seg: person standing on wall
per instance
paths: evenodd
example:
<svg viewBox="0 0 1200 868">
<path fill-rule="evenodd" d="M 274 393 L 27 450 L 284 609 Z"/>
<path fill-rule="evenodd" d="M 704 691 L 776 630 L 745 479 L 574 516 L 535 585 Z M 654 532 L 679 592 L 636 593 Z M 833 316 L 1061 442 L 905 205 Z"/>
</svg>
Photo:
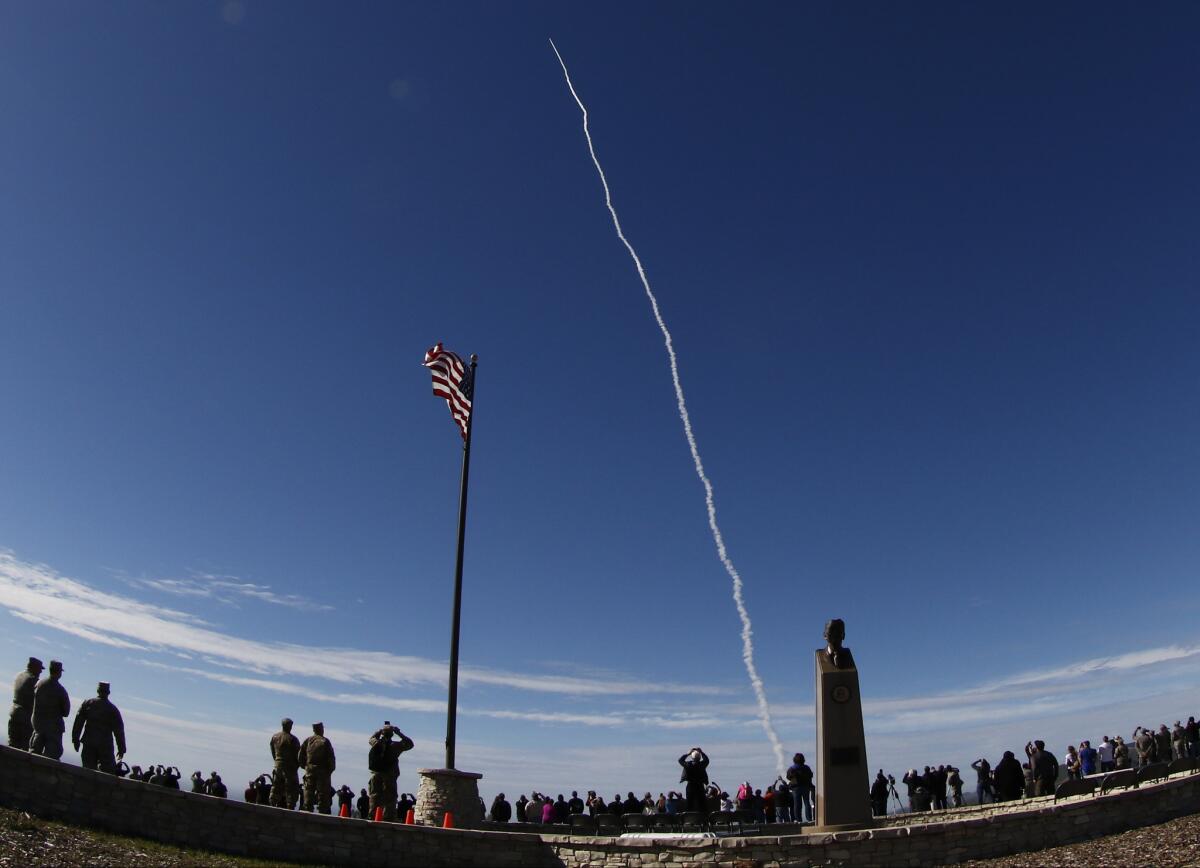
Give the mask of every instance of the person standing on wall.
<svg viewBox="0 0 1200 868">
<path fill-rule="evenodd" d="M 20 750 L 29 750 L 33 732 L 32 719 L 34 700 L 34 694 L 39 677 L 44 668 L 41 659 L 30 656 L 25 669 L 17 675 L 14 684 L 13 701 L 8 724 L 8 745 Z"/>
<path fill-rule="evenodd" d="M 414 747 L 414 742 L 386 720 L 384 726 L 373 734 L 369 740 L 368 768 L 371 774 L 368 786 L 369 800 L 369 816 L 374 819 L 376 807 L 383 807 L 383 820 L 390 821 L 395 819 L 398 796 L 397 785 L 399 774 L 399 756 Z M 394 736 L 399 736 L 399 741 L 393 741 Z"/>
<path fill-rule="evenodd" d="M 76 751 L 81 753 L 81 764 L 83 768 L 98 770 L 105 773 L 114 774 L 117 762 L 123 759 L 126 752 L 125 732 L 121 715 L 117 707 L 109 700 L 110 683 L 100 682 L 97 688 L 97 696 L 86 700 L 81 704 L 73 724 L 71 740 Z M 116 743 L 116 753 L 114 757 L 114 738 Z"/>
<path fill-rule="evenodd" d="M 682 769 L 680 781 L 686 783 L 685 794 L 687 810 L 697 812 L 705 812 L 705 788 L 709 780 L 707 770 L 710 760 L 700 747 L 693 747 L 690 751 L 681 756 L 678 761 Z"/>
<path fill-rule="evenodd" d="M 63 750 L 64 719 L 70 715 L 70 700 L 67 692 L 60 681 L 64 666 L 60 661 L 52 660 L 49 669 L 49 677 L 39 681 L 35 689 L 32 720 L 33 732 L 29 747 L 31 752 L 60 760 Z"/>
</svg>

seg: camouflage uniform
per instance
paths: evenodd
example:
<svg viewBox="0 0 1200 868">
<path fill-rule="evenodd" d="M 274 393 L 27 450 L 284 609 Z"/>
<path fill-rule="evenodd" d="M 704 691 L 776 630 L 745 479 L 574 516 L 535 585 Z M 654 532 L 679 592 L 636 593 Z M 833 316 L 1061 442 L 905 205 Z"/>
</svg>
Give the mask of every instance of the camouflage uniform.
<svg viewBox="0 0 1200 868">
<path fill-rule="evenodd" d="M 306 739 L 300 746 L 298 757 L 299 763 L 306 771 L 303 785 L 304 799 L 303 809 L 307 811 L 315 810 L 324 814 L 331 814 L 332 795 L 331 776 L 336 767 L 336 762 L 333 745 L 323 736 L 323 724 L 313 724 L 314 734 Z"/>
<path fill-rule="evenodd" d="M 377 731 L 368 741 L 373 748 L 380 740 L 386 741 L 386 754 L 384 761 L 385 769 L 371 772 L 368 788 L 369 800 L 368 818 L 374 819 L 376 807 L 382 807 L 384 819 L 390 821 L 395 820 L 398 799 L 397 782 L 399 775 L 399 758 L 400 754 L 413 748 L 414 744 L 412 740 L 389 725 Z M 399 735 L 399 742 L 391 741 L 392 733 Z"/>
<path fill-rule="evenodd" d="M 82 743 L 81 762 L 83 767 L 111 774 L 115 772 L 116 759 L 114 755 L 113 743 L 115 737 L 117 753 L 122 757 L 127 752 L 123 723 L 119 710 L 108 698 L 108 683 L 100 683 L 97 696 L 84 701 L 77 714 L 72 729 L 72 743 L 78 750 Z"/>
<path fill-rule="evenodd" d="M 274 764 L 273 784 L 270 791 L 270 803 L 274 806 L 295 809 L 300 795 L 300 788 L 298 776 L 300 741 L 290 732 L 292 721 L 284 718 L 282 729 L 271 737 L 270 746 Z"/>
<path fill-rule="evenodd" d="M 14 684 L 13 701 L 8 724 L 8 745 L 21 750 L 28 750 L 33 732 L 32 717 L 35 690 L 39 675 L 43 668 L 40 660 L 30 656 L 26 669 L 17 675 Z"/>
<path fill-rule="evenodd" d="M 34 732 L 30 744 L 30 751 L 55 759 L 60 759 L 63 753 L 62 737 L 65 730 L 64 720 L 70 713 L 70 700 L 67 692 L 58 679 L 62 671 L 62 664 L 57 661 L 50 661 L 50 677 L 40 680 L 35 689 L 32 722 Z"/>
</svg>

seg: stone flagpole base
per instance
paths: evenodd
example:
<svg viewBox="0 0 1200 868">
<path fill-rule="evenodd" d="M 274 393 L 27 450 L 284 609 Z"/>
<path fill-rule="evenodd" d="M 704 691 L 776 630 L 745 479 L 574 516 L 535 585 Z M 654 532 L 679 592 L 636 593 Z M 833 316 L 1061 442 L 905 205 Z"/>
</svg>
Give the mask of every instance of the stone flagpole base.
<svg viewBox="0 0 1200 868">
<path fill-rule="evenodd" d="M 420 783 L 416 797 L 415 816 L 416 822 L 423 825 L 440 827 L 447 812 L 452 812 L 454 827 L 465 828 L 479 825 L 483 819 L 483 809 L 480 803 L 478 784 L 482 774 L 449 769 L 419 769 Z"/>
</svg>

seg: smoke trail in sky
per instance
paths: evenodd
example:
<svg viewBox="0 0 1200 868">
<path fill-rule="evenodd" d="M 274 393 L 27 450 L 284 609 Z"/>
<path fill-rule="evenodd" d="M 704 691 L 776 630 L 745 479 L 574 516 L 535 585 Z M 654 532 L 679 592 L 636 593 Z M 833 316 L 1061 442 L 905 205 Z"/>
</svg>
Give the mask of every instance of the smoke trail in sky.
<svg viewBox="0 0 1200 868">
<path fill-rule="evenodd" d="M 575 90 L 565 63 L 551 38 L 550 43 L 561 65 L 567 85 L 582 113 L 583 129 L 591 157 L 603 186 L 606 204 L 618 237 L 632 258 L 651 306 L 654 318 L 663 335 L 680 417 L 697 474 L 704 488 L 709 525 L 719 558 L 732 580 L 733 597 L 742 626 L 741 636 L 743 647 L 742 657 L 757 701 L 760 721 L 773 749 L 779 771 L 786 767 L 784 749 L 773 726 L 764 686 L 755 666 L 751 620 L 743 599 L 743 582 L 728 553 L 717 521 L 713 487 L 704 469 L 682 389 L 672 337 L 664 320 L 640 259 L 623 232 L 603 169 L 597 157 L 589 129 L 587 109 Z"/>
</svg>

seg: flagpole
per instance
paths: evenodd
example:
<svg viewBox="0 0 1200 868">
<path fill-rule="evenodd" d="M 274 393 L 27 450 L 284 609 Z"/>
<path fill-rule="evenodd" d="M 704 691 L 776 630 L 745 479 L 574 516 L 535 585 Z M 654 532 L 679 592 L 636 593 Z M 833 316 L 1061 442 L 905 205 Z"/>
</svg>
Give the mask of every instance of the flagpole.
<svg viewBox="0 0 1200 868">
<path fill-rule="evenodd" d="M 445 749 L 445 769 L 455 769 L 455 750 L 459 647 L 462 581 L 471 440 L 474 416 L 474 393 L 475 375 L 478 357 L 473 353 L 470 358 L 471 376 L 471 394 L 472 408 L 468 416 L 464 444 L 461 482 L 452 624 L 450 658 L 449 687 Z"/>
</svg>

